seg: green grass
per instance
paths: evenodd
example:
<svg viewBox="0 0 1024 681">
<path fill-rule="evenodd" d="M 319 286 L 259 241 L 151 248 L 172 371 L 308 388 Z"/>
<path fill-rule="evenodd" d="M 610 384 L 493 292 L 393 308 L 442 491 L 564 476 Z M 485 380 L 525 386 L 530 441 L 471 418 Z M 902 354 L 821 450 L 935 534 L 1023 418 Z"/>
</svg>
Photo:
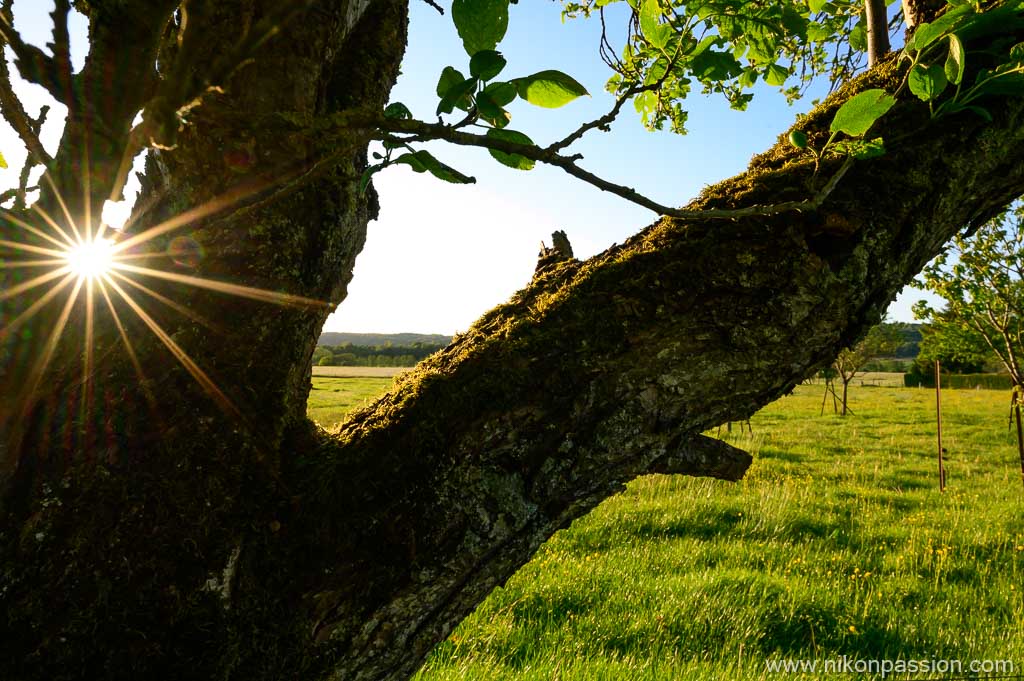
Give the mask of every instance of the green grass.
<svg viewBox="0 0 1024 681">
<path fill-rule="evenodd" d="M 312 376 L 312 388 L 307 405 L 307 412 L 310 418 L 316 421 L 325 428 L 329 428 L 342 420 L 347 413 L 366 404 L 386 390 L 394 380 L 389 377 L 373 377 L 345 378 Z"/>
<path fill-rule="evenodd" d="M 947 493 L 936 490 L 934 394 L 931 390 L 850 386 L 854 417 L 819 416 L 823 386 L 802 386 L 752 418 L 753 433 L 730 432 L 730 442 L 751 452 L 756 460 L 741 483 L 659 476 L 644 477 L 547 542 L 530 563 L 486 600 L 432 655 L 416 679 L 715 679 L 821 678 L 767 673 L 764 661 L 788 658 L 933 659 L 1008 659 L 1024 670 L 1024 497 L 1014 439 L 1007 427 L 1008 394 L 995 391 L 944 391 L 943 400 L 944 445 L 949 449 Z"/>
</svg>

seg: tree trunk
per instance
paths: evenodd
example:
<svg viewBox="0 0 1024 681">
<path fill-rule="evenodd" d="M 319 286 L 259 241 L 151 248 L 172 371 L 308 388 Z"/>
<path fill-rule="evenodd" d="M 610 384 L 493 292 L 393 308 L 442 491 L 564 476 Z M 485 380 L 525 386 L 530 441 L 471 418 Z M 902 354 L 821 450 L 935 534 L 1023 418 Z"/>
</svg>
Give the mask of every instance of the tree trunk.
<svg viewBox="0 0 1024 681">
<path fill-rule="evenodd" d="M 841 416 L 846 416 L 848 411 L 847 402 L 848 388 L 849 382 L 853 378 L 847 379 L 844 375 L 843 380 L 843 387 L 841 400 L 842 406 Z"/>
<path fill-rule="evenodd" d="M 528 286 L 397 383 L 390 393 L 328 435 L 303 420 L 310 359 L 327 308 L 280 308 L 151 278 L 143 282 L 199 318 L 186 318 L 141 291 L 122 284 L 224 393 L 212 398 L 124 304 L 119 320 L 98 306 L 93 370 L 83 377 L 82 333 L 65 333 L 39 389 L 24 395 L 14 389 L 41 350 L 37 341 L 8 339 L 4 394 L 22 396 L 3 422 L 18 438 L 6 438 L 0 589 L 4 679 L 402 679 L 413 673 L 430 650 L 496 586 L 505 582 L 549 536 L 647 472 L 741 478 L 750 457 L 700 433 L 723 422 L 744 419 L 828 363 L 878 321 L 891 299 L 957 230 L 988 218 L 1024 191 L 1024 103 L 1012 99 L 987 101 L 994 123 L 969 114 L 932 121 L 921 102 L 905 96 L 886 120 L 886 139 L 898 139 L 886 156 L 855 164 L 819 211 L 725 221 L 661 220 L 585 263 L 569 259 L 541 271 Z M 226 91 L 196 109 L 175 150 L 150 159 L 139 231 L 246 183 L 260 187 L 283 175 L 296 176 L 326 145 L 340 150 L 337 165 L 275 193 L 263 188 L 234 213 L 187 223 L 183 230 L 202 250 L 163 267 L 314 299 L 340 301 L 375 205 L 358 191 L 366 140 L 298 135 L 294 123 L 359 106 L 377 112 L 386 101 L 404 44 L 405 6 L 397 0 L 335 1 L 328 10 L 290 25 Z M 806 197 L 814 166 L 781 141 L 736 178 L 707 189 L 693 207 L 742 207 Z M 889 61 L 832 97 L 800 124 L 822 142 L 836 107 L 858 89 L 899 85 L 898 66 Z M 253 21 L 253 2 L 225 1 L 215 4 L 218 31 Z M 61 312 L 61 297 L 29 328 L 41 339 Z M 157 261 L 174 233 L 143 245 Z M 68 328 L 85 328 L 79 305 Z M 124 348 L 119 323 L 133 343 L 133 356 Z"/>
</svg>

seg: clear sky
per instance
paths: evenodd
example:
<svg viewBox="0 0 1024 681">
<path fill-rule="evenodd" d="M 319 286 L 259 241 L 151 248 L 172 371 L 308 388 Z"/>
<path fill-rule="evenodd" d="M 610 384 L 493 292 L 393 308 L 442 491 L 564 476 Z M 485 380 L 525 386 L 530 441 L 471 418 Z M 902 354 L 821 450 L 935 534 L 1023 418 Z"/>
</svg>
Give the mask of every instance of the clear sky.
<svg viewBox="0 0 1024 681">
<path fill-rule="evenodd" d="M 324 327 L 328 331 L 449 333 L 464 330 L 487 309 L 501 302 L 530 280 L 540 245 L 556 228 L 567 231 L 577 257 L 589 257 L 656 220 L 656 214 L 578 181 L 559 170 L 539 165 L 530 172 L 511 170 L 493 161 L 486 150 L 459 148 L 437 143 L 428 146 L 439 159 L 478 179 L 475 185 L 451 185 L 401 166 L 385 170 L 374 179 L 382 203 L 379 219 L 370 224 L 366 248 L 359 257 L 348 297 Z M 584 155 L 581 166 L 605 178 L 632 187 L 665 205 L 684 205 L 706 185 L 743 171 L 751 156 L 767 148 L 800 112 L 810 108 L 809 98 L 790 108 L 776 89 L 764 87 L 746 112 L 732 112 L 721 98 L 692 94 L 687 103 L 690 114 L 687 136 L 646 132 L 632 108 L 627 105 L 609 133 L 593 131 L 573 149 Z M 511 105 L 511 128 L 527 133 L 537 144 L 548 144 L 610 109 L 614 99 L 603 91 L 609 72 L 598 56 L 599 24 L 595 21 L 561 21 L 560 3 L 533 1 L 512 5 L 508 35 L 498 48 L 509 60 L 502 79 L 556 67 L 578 79 L 593 94 L 557 110 L 539 109 L 519 100 Z M 392 100 L 405 102 L 419 119 L 432 120 L 437 101 L 434 91 L 440 71 L 448 64 L 468 73 L 468 61 L 449 15 L 442 16 L 421 0 L 411 0 L 409 47 Z M 15 0 L 16 23 L 27 39 L 42 47 L 48 41 L 50 0 Z M 0 171 L 0 185 L 13 186 L 24 155 L 12 132 L 0 123 L 0 148 L 11 163 L 11 170 Z M 910 306 L 923 294 L 906 290 L 889 309 L 892 320 L 913 321 Z M 17 84 L 32 115 L 48 98 L 39 87 Z M 55 107 L 43 142 L 54 150 L 60 130 L 59 107 Z M 76 56 L 81 59 L 87 26 L 80 16 L 72 25 Z M 625 18 L 609 22 L 612 37 L 624 31 Z"/>
</svg>

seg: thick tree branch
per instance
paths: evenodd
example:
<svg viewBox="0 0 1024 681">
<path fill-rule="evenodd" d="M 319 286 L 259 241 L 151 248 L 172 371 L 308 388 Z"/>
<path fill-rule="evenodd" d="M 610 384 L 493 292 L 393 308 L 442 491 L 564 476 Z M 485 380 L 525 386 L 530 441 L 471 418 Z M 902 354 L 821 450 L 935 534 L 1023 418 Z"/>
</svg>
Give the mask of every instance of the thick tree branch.
<svg viewBox="0 0 1024 681">
<path fill-rule="evenodd" d="M 11 48 L 15 55 L 15 64 L 23 78 L 44 88 L 56 99 L 61 102 L 67 104 L 68 100 L 67 94 L 60 86 L 61 79 L 59 69 L 54 59 L 35 46 L 25 43 L 21 36 L 14 27 L 10 11 L 0 12 L 0 37 Z"/>
<path fill-rule="evenodd" d="M 206 16 L 216 11 L 214 3 L 194 3 L 188 10 L 189 17 L 173 63 L 160 83 L 154 96 L 144 107 L 144 120 L 131 135 L 132 144 L 141 152 L 140 144 L 146 144 L 160 148 L 170 148 L 174 146 L 182 114 L 199 105 L 206 93 L 226 86 L 234 73 L 248 63 L 265 43 L 280 33 L 285 24 L 308 11 L 317 0 L 298 0 L 278 4 L 254 25 L 244 30 L 234 46 L 221 54 L 210 65 L 200 68 L 198 63 L 202 48 L 211 40 L 220 40 L 224 38 L 211 32 L 211 25 Z"/>
<path fill-rule="evenodd" d="M 41 122 L 45 117 L 45 113 L 41 113 L 40 124 L 36 125 L 28 115 L 21 101 L 14 92 L 6 59 L 0 59 L 0 112 L 6 122 L 10 125 L 26 147 L 30 158 L 36 163 L 48 165 L 53 161 L 42 145 L 39 139 L 39 129 Z M 4 23 L 10 21 L 10 3 L 6 3 L 0 11 L 0 26 L 9 25 Z"/>
<path fill-rule="evenodd" d="M 53 160 L 43 147 L 39 138 L 39 129 L 49 107 L 43 107 L 37 120 L 32 120 L 24 109 L 20 100 L 13 92 L 5 64 L 1 64 L 0 69 L 0 107 L 4 119 L 14 130 L 25 146 L 33 164 L 49 165 Z"/>
<path fill-rule="evenodd" d="M 994 124 L 959 116 L 931 121 L 920 103 L 904 95 L 888 118 L 890 132 L 907 137 L 883 157 L 853 165 L 816 212 L 748 216 L 731 222 L 663 219 L 625 243 L 585 262 L 565 261 L 543 271 L 531 284 L 397 384 L 393 392 L 343 425 L 336 438 L 322 441 L 323 461 L 297 469 L 294 488 L 309 490 L 295 524 L 316 527 L 303 548 L 331 537 L 346 538 L 308 566 L 310 578 L 331 568 L 340 578 L 316 582 L 316 592 L 334 594 L 316 621 L 317 639 L 340 650 L 336 665 L 354 678 L 398 678 L 416 667 L 403 651 L 426 651 L 495 585 L 507 578 L 526 557 L 517 558 L 636 475 L 656 471 L 735 476 L 747 461 L 743 454 L 699 435 L 726 420 L 741 420 L 831 360 L 878 321 L 892 297 L 964 224 L 992 214 L 1024 191 L 1024 105 L 1015 100 L 993 101 Z M 790 146 L 782 142 L 755 161 L 749 173 L 711 188 L 687 212 L 699 213 L 733 205 L 761 206 L 803 181 Z M 837 106 L 852 93 L 846 88 L 803 121 L 809 131 L 825 134 Z M 894 67 L 874 70 L 854 87 L 895 89 L 902 74 Z M 375 525 L 365 509 L 387 508 L 388 526 Z M 379 600 L 356 599 L 353 592 L 399 594 Z M 378 565 L 375 577 L 339 565 Z M 992 135 L 1000 145 L 980 145 Z M 950 153 L 962 161 L 950 167 Z"/>
<path fill-rule="evenodd" d="M 671 451 L 655 461 L 649 469 L 650 473 L 703 476 L 733 481 L 741 479 L 752 461 L 750 454 L 716 438 L 700 435 L 684 440 L 676 451 Z"/>
</svg>

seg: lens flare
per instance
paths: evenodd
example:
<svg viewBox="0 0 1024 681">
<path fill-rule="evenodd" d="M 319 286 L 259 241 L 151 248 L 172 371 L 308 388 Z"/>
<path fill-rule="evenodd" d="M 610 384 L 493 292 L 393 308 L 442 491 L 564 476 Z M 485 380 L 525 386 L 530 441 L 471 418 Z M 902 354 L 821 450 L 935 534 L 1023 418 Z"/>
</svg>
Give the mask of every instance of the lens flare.
<svg viewBox="0 0 1024 681">
<path fill-rule="evenodd" d="M 144 363 L 131 338 L 138 326 L 125 323 L 133 313 L 216 403 L 241 424 L 246 422 L 242 412 L 212 377 L 174 339 L 174 327 L 165 330 L 159 323 L 167 323 L 167 313 L 156 319 L 142 305 L 151 299 L 190 320 L 218 331 L 218 327 L 190 308 L 187 300 L 178 301 L 171 298 L 185 286 L 276 305 L 303 308 L 332 308 L 331 302 L 199 276 L 207 255 L 202 245 L 189 234 L 197 224 L 229 219 L 244 208 L 265 201 L 311 169 L 302 167 L 269 179 L 246 183 L 138 232 L 127 227 L 104 239 L 108 224 L 93 225 L 89 177 L 83 179 L 82 220 L 76 221 L 48 172 L 43 176 L 63 217 L 59 220 L 38 202 L 30 207 L 37 219 L 0 208 L 0 222 L 6 223 L 0 237 L 0 308 L 14 307 L 11 314 L 0 315 L 0 343 L 13 342 L 13 334 L 46 309 L 48 331 L 34 347 L 36 356 L 26 367 L 28 377 L 10 409 L 0 400 L 0 440 L 0 469 L 9 464 L 2 457 L 3 450 L 17 451 L 24 431 L 18 427 L 19 417 L 26 422 L 40 400 L 40 391 L 51 365 L 60 354 L 59 343 L 69 325 L 82 323 L 81 378 L 78 409 L 83 441 L 91 441 L 98 359 L 97 330 L 103 320 L 112 321 L 156 420 L 160 422 L 155 395 L 143 371 Z M 174 283 L 173 292 L 163 293 L 142 283 L 146 278 Z M 150 203 L 136 208 L 129 227 L 159 201 L 153 196 Z M 62 370 L 73 369 L 69 353 L 63 353 Z M 155 248 L 155 238 L 170 238 L 166 248 Z M 160 367 L 158 356 L 147 355 L 145 362 Z M 191 270 L 189 275 L 167 268 Z"/>
<path fill-rule="evenodd" d="M 83 242 L 70 249 L 66 256 L 67 265 L 73 273 L 83 279 L 91 280 L 99 278 L 109 272 L 113 264 L 112 240 L 100 238 Z"/>
</svg>

